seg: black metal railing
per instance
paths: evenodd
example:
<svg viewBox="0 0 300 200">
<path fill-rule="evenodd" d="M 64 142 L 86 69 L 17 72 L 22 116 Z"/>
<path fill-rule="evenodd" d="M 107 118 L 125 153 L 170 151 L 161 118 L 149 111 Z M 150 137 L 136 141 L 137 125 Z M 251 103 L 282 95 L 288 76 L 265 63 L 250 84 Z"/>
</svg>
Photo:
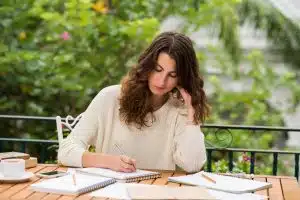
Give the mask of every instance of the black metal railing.
<svg viewBox="0 0 300 200">
<path fill-rule="evenodd" d="M 278 166 L 278 155 L 294 155 L 294 175 L 298 180 L 299 174 L 299 159 L 300 151 L 293 151 L 271 150 L 249 149 L 233 148 L 229 148 L 232 142 L 233 138 L 232 131 L 237 130 L 249 131 L 253 133 L 261 131 L 266 132 L 266 131 L 283 132 L 285 133 L 291 131 L 296 132 L 300 132 L 300 128 L 271 127 L 265 126 L 250 126 L 228 125 L 220 125 L 208 124 L 200 127 L 216 135 L 216 139 L 219 141 L 218 134 L 225 134 L 227 139 L 227 143 L 222 146 L 216 146 L 208 141 L 206 141 L 207 145 L 207 156 L 206 171 L 212 171 L 212 163 L 213 161 L 212 156 L 214 152 L 222 152 L 228 155 L 228 160 L 227 165 L 229 171 L 232 171 L 234 166 L 234 155 L 238 153 L 250 153 L 250 173 L 255 173 L 255 162 L 257 154 L 266 154 L 273 155 L 272 168 L 272 174 L 277 176 Z M 0 152 L 7 150 L 2 148 L 3 144 L 9 142 L 16 144 L 19 144 L 19 151 L 25 152 L 28 144 L 40 145 L 41 149 L 39 153 L 39 162 L 43 163 L 49 158 L 50 154 L 48 151 L 49 147 L 58 146 L 58 140 L 25 139 L 6 138 L 0 138 Z M 0 115 L 0 120 L 33 120 L 53 122 L 54 129 L 56 130 L 55 117 L 48 117 L 26 116 L 4 115 Z M 52 158 L 54 157 L 52 154 Z"/>
</svg>

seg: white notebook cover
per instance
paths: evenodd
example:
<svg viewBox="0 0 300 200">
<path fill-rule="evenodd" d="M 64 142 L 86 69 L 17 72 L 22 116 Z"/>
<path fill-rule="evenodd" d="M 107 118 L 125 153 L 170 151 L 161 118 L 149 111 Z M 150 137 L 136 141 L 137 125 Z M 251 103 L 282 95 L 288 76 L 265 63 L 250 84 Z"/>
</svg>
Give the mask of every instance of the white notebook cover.
<svg viewBox="0 0 300 200">
<path fill-rule="evenodd" d="M 88 192 L 92 191 L 99 188 L 104 187 L 115 182 L 115 179 L 111 178 L 103 177 L 96 176 L 98 177 L 93 176 L 80 174 L 76 174 L 76 185 L 74 185 L 72 175 L 69 174 L 61 177 L 43 180 L 40 182 L 30 185 L 30 189 L 41 192 L 53 193 L 60 194 L 73 195 L 77 195 Z"/>
<path fill-rule="evenodd" d="M 201 186 L 211 189 L 228 192 L 235 193 L 242 193 L 253 192 L 259 190 L 266 189 L 272 187 L 271 183 L 252 180 L 239 178 L 220 175 L 201 171 L 195 174 L 187 175 L 186 176 L 170 177 L 169 176 L 168 181 L 190 185 Z M 210 177 L 216 181 L 216 183 L 213 183 L 202 177 L 201 173 L 203 173 Z"/>
<path fill-rule="evenodd" d="M 144 180 L 153 178 L 157 178 L 161 176 L 160 173 L 146 170 L 142 170 L 138 169 L 134 172 L 127 173 L 125 172 L 117 172 L 109 169 L 101 168 L 81 168 L 75 170 L 79 173 L 88 174 L 92 175 L 91 174 L 100 176 L 113 178 L 120 182 L 131 182 L 140 180 Z"/>
</svg>

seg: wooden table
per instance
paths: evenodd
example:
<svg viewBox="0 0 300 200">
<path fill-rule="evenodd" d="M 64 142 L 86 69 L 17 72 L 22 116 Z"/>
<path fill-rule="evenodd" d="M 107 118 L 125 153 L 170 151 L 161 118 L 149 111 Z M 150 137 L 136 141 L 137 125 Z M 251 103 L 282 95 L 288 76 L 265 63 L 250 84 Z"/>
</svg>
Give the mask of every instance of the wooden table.
<svg viewBox="0 0 300 200">
<path fill-rule="evenodd" d="M 33 177 L 29 182 L 20 183 L 16 184 L 6 183 L 0 183 L 0 200 L 13 199 L 20 199 L 41 200 L 39 199 L 48 200 L 74 200 L 72 199 L 81 200 L 94 200 L 107 199 L 105 198 L 99 198 L 91 197 L 86 194 L 77 197 L 37 192 L 35 192 L 29 189 L 30 184 L 35 182 L 39 182 L 41 179 L 37 177 Z M 267 181 L 273 183 L 273 187 L 269 189 L 257 192 L 257 193 L 269 196 L 271 200 L 300 200 L 300 189 L 298 183 L 294 177 L 273 176 L 256 176 L 254 180 Z M 149 180 L 142 181 L 138 183 L 161 185 L 166 185 L 176 187 L 180 186 L 180 184 L 172 183 L 166 181 L 169 176 L 175 176 L 184 175 L 184 172 L 166 172 L 164 171 L 161 178 Z M 37 167 L 29 169 L 28 171 L 36 173 L 39 172 L 45 172 L 54 170 L 58 169 L 61 170 L 65 170 L 68 168 L 60 168 L 56 165 L 43 164 L 39 164 Z"/>
</svg>

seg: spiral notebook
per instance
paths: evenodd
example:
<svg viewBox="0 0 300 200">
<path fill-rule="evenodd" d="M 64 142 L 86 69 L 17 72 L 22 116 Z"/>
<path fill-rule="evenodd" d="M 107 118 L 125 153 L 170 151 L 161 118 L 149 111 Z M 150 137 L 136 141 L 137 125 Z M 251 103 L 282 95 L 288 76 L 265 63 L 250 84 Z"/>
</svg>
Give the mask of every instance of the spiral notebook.
<svg viewBox="0 0 300 200">
<path fill-rule="evenodd" d="M 109 169 L 99 168 L 81 168 L 75 170 L 79 173 L 86 174 L 91 174 L 106 177 L 113 178 L 117 180 L 119 182 L 133 182 L 142 180 L 158 178 L 161 177 L 161 174 L 157 172 L 150 171 L 138 169 L 134 172 L 127 173 L 125 172 L 117 172 Z"/>
<path fill-rule="evenodd" d="M 70 174 L 61 177 L 43 180 L 43 181 L 30 185 L 31 189 L 39 192 L 43 192 L 60 194 L 67 195 L 79 195 L 83 193 L 89 192 L 106 186 L 116 182 L 113 178 L 102 177 L 96 176 L 98 177 L 88 175 L 80 174 L 76 174 L 76 184 L 74 184 L 72 175 Z"/>
<path fill-rule="evenodd" d="M 202 171 L 197 173 L 189 175 L 174 177 L 168 177 L 168 181 L 185 184 L 190 185 L 206 187 L 206 188 L 216 190 L 227 192 L 240 194 L 241 193 L 247 193 L 265 189 L 272 187 L 271 183 L 252 180 L 233 177 L 226 176 Z M 216 182 L 215 183 L 208 180 L 202 176 L 202 172 L 207 178 L 207 176 L 214 180 Z"/>
</svg>

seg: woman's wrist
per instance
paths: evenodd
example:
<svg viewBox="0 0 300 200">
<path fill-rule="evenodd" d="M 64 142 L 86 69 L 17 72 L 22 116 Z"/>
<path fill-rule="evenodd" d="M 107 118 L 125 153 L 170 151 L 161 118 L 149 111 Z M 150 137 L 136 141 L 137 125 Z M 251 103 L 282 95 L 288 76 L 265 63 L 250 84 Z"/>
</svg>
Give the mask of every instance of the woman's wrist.
<svg viewBox="0 0 300 200">
<path fill-rule="evenodd" d="M 188 113 L 187 120 L 189 122 L 194 122 L 194 117 L 195 111 L 193 107 L 189 107 L 188 109 Z"/>
</svg>

